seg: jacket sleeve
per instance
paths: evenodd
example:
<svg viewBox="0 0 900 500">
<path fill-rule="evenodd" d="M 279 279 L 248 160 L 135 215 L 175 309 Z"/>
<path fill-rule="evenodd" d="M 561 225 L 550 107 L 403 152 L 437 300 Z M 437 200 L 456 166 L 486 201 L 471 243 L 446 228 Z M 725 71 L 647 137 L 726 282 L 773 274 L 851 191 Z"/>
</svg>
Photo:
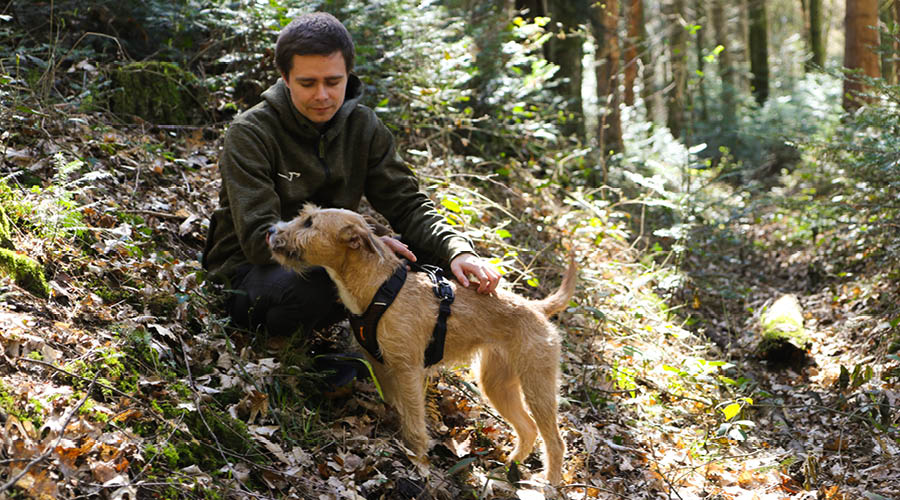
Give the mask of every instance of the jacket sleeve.
<svg viewBox="0 0 900 500">
<path fill-rule="evenodd" d="M 453 229 L 437 211 L 432 201 L 420 191 L 418 181 L 413 171 L 402 161 L 397 152 L 393 136 L 384 124 L 378 118 L 369 153 L 369 162 L 365 188 L 365 195 L 375 209 L 385 217 L 417 254 L 424 252 L 425 261 L 435 260 L 444 265 L 460 254 L 466 252 L 475 253 L 472 243 L 465 237 Z"/>
<path fill-rule="evenodd" d="M 227 193 L 231 215 L 237 237 L 244 255 L 251 264 L 264 265 L 273 261 L 265 239 L 265 234 L 269 227 L 281 220 L 281 208 L 272 177 L 273 149 L 266 146 L 265 135 L 251 124 L 237 122 L 233 124 L 227 131 L 219 165 L 223 186 Z"/>
</svg>

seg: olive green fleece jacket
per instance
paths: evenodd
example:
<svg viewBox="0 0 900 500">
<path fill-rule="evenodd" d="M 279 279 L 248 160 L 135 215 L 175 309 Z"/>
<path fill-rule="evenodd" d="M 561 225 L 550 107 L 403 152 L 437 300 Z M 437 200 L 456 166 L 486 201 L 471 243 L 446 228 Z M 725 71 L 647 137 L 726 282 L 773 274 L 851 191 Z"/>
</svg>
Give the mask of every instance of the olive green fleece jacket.
<svg viewBox="0 0 900 500">
<path fill-rule="evenodd" d="M 219 163 L 222 185 L 219 196 L 219 206 L 212 215 L 202 262 L 215 281 L 227 280 L 241 264 L 263 265 L 274 263 L 264 237 L 268 228 L 279 221 L 292 219 L 308 201 L 324 207 L 357 210 L 363 194 L 380 214 L 384 215 L 419 259 L 444 265 L 461 253 L 474 252 L 471 242 L 452 229 L 435 209 L 434 204 L 420 191 L 417 178 L 398 156 L 392 134 L 370 108 L 359 104 L 362 94 L 362 82 L 352 74 L 349 79 L 344 103 L 336 115 L 320 130 L 294 107 L 287 86 L 281 80 L 264 92 L 262 102 L 237 116 L 227 131 Z"/>
</svg>

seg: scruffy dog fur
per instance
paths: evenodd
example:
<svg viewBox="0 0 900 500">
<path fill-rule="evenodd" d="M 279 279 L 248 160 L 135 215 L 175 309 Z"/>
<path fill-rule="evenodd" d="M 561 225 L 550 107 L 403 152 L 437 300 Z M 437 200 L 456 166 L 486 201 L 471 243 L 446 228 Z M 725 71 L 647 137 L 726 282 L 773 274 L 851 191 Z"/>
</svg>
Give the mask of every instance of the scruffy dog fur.
<svg viewBox="0 0 900 500">
<path fill-rule="evenodd" d="M 488 296 L 451 282 L 456 296 L 448 319 L 443 363 L 464 363 L 479 355 L 479 385 L 493 406 L 513 427 L 517 436 L 517 444 L 509 459 L 523 462 L 531 452 L 539 430 L 544 446 L 544 466 L 547 480 L 555 485 L 560 482 L 565 447 L 557 426 L 557 400 L 560 345 L 558 333 L 547 317 L 564 308 L 574 292 L 576 268 L 572 259 L 559 291 L 540 301 L 528 300 L 500 289 Z M 374 233 L 363 217 L 353 212 L 339 209 L 322 209 L 309 203 L 293 221 L 279 223 L 270 229 L 267 240 L 277 262 L 300 273 L 311 266 L 323 266 L 336 284 L 342 303 L 354 314 L 363 314 L 378 289 L 400 264 L 400 260 Z M 402 436 L 420 463 L 425 463 L 428 439 L 425 420 L 424 355 L 437 318 L 439 302 L 434 295 L 432 283 L 424 273 L 410 273 L 405 284 L 378 324 L 377 338 L 385 363 L 379 363 L 366 353 L 390 403 L 396 407 L 400 416 Z"/>
</svg>

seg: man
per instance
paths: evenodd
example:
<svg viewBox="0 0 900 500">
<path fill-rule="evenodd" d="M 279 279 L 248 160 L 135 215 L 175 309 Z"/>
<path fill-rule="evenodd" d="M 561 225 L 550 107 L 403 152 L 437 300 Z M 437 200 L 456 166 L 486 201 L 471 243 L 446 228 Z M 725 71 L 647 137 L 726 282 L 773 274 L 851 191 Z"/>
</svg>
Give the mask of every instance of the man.
<svg viewBox="0 0 900 500">
<path fill-rule="evenodd" d="M 399 255 L 415 262 L 418 254 L 428 261 L 448 266 L 461 285 L 468 287 L 473 276 L 481 293 L 492 293 L 501 277 L 495 268 L 478 257 L 469 241 L 446 224 L 431 202 L 419 189 L 416 177 L 399 158 L 392 135 L 371 109 L 359 104 L 364 86 L 352 73 L 355 51 L 350 33 L 335 17 L 324 13 L 312 13 L 295 19 L 280 32 L 275 49 L 275 61 L 282 78 L 262 94 L 264 101 L 236 117 L 227 132 L 219 164 L 222 180 L 219 207 L 212 216 L 202 263 L 214 280 L 226 283 L 233 291 L 227 302 L 227 311 L 237 325 L 254 329 L 264 326 L 271 336 L 292 335 L 299 327 L 320 328 L 340 320 L 345 313 L 337 300 L 336 289 L 322 268 L 301 276 L 274 263 L 264 237 L 271 225 L 294 217 L 305 203 L 356 210 L 363 194 L 402 236 L 402 241 L 385 237 L 385 241 Z"/>
</svg>

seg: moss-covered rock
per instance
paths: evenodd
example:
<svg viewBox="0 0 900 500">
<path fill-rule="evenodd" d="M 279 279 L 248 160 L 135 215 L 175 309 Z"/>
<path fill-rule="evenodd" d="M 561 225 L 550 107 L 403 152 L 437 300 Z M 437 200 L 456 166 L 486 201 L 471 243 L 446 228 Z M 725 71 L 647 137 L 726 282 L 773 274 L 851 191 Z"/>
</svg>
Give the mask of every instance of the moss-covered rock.
<svg viewBox="0 0 900 500">
<path fill-rule="evenodd" d="M 38 297 L 47 298 L 50 296 L 50 288 L 39 263 L 29 257 L 17 253 L 8 249 L 0 248 L 0 273 L 13 277 L 15 283 Z"/>
<path fill-rule="evenodd" d="M 809 346 L 810 340 L 804 327 L 803 313 L 798 298 L 793 295 L 785 295 L 780 298 L 761 315 L 761 340 L 757 347 L 759 355 L 774 365 L 797 367 L 802 366 L 807 360 L 806 352 Z"/>
<path fill-rule="evenodd" d="M 137 116 L 152 123 L 169 124 L 186 124 L 198 122 L 203 118 L 206 94 L 198 79 L 191 73 L 170 62 L 154 61 L 129 63 L 113 70 L 110 76 L 115 88 L 110 99 L 110 109 L 117 114 Z"/>
</svg>

